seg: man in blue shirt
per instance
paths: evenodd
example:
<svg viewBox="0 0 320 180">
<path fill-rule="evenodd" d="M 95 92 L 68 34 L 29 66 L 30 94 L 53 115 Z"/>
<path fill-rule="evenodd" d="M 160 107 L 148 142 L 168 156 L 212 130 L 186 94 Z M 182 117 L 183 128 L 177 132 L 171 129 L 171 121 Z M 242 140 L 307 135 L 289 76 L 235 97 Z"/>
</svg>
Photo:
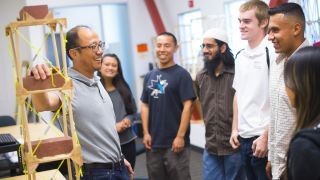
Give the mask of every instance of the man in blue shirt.
<svg viewBox="0 0 320 180">
<path fill-rule="evenodd" d="M 144 135 L 143 142 L 147 151 L 147 167 L 149 178 L 154 180 L 156 179 L 163 180 L 167 179 L 186 180 L 191 179 L 189 167 L 189 150 L 188 146 L 190 143 L 189 135 L 190 131 L 189 124 L 191 116 L 191 109 L 193 101 L 195 98 L 191 76 L 186 70 L 174 62 L 173 56 L 178 47 L 176 38 L 172 33 L 165 32 L 157 36 L 156 41 L 156 55 L 159 61 L 159 68 L 150 72 L 145 76 L 143 90 L 141 98 L 142 103 L 141 110 L 141 116 Z"/>
</svg>

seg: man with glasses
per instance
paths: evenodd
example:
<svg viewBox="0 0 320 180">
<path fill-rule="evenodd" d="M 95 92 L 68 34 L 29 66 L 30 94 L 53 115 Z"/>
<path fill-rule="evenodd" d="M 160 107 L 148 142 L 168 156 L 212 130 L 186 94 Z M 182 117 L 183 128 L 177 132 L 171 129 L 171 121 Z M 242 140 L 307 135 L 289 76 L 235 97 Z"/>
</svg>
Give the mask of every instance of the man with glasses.
<svg viewBox="0 0 320 180">
<path fill-rule="evenodd" d="M 119 179 L 124 180 L 129 179 L 129 174 L 132 175 L 133 173 L 130 163 L 123 159 L 122 157 L 119 139 L 115 124 L 115 117 L 113 107 L 111 100 L 100 81 L 98 76 L 93 73 L 101 68 L 101 60 L 104 48 L 104 42 L 101 42 L 97 34 L 92 29 L 87 26 L 76 26 L 67 32 L 67 38 L 66 49 L 68 57 L 73 61 L 73 67 L 68 70 L 68 74 L 71 78 L 73 82 L 73 90 L 74 96 L 71 100 L 76 131 L 80 142 L 84 162 L 83 169 L 83 179 L 93 179 L 97 178 L 106 179 Z M 57 93 L 47 92 L 49 93 L 37 94 L 32 95 L 32 100 L 35 108 L 39 111 L 56 111 L 62 103 Z M 36 65 L 31 71 L 35 79 L 42 80 L 50 77 L 51 73 L 46 65 Z"/>
<path fill-rule="evenodd" d="M 206 132 L 205 131 L 206 141 L 205 149 L 203 155 L 203 179 L 206 180 L 214 179 L 219 180 L 225 180 L 223 179 L 234 180 L 243 179 L 243 171 L 240 154 L 238 150 L 234 150 L 229 143 L 229 138 L 231 133 L 233 110 L 232 112 L 233 97 L 235 92 L 232 86 L 234 75 L 234 58 L 230 48 L 228 47 L 227 40 L 226 31 L 222 29 L 213 28 L 206 31 L 203 36 L 203 43 L 201 46 L 203 54 L 204 67 L 201 71 L 197 73 L 195 84 L 197 95 L 201 103 Z"/>
<path fill-rule="evenodd" d="M 249 44 L 237 55 L 235 63 L 235 74 L 233 87 L 236 91 L 234 99 L 234 112 L 232 132 L 230 142 L 234 149 L 240 148 L 240 149 L 248 180 L 267 180 L 266 170 L 268 145 L 268 127 L 270 119 L 269 84 L 269 61 L 275 57 L 274 50 L 267 40 L 266 36 L 269 19 L 268 11 L 269 7 L 263 1 L 257 0 L 251 0 L 241 5 L 239 17 L 239 27 L 242 40 L 246 40 Z"/>
</svg>

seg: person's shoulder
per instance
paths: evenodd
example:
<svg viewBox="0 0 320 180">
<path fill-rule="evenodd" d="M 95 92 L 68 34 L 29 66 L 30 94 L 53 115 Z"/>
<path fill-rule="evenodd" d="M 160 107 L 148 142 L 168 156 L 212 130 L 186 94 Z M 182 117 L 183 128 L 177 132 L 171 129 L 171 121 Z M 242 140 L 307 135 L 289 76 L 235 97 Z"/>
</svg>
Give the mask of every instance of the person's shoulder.
<svg viewBox="0 0 320 180">
<path fill-rule="evenodd" d="M 154 69 L 146 73 L 144 77 L 147 78 L 148 78 L 154 74 L 158 71 L 160 71 L 158 69 Z"/>
<path fill-rule="evenodd" d="M 176 72 L 177 71 L 186 73 L 190 73 L 187 71 L 188 70 L 183 67 L 177 64 L 174 66 Z"/>
<path fill-rule="evenodd" d="M 180 65 L 178 64 L 176 64 L 171 67 L 174 68 L 176 70 L 182 70 L 186 71 L 186 69 Z"/>
<path fill-rule="evenodd" d="M 243 49 L 238 50 L 235 55 L 235 57 L 234 55 L 235 60 L 239 59 L 239 57 L 243 56 L 244 51 L 245 53 L 245 48 L 241 48 Z"/>
<path fill-rule="evenodd" d="M 73 68 L 68 68 L 67 71 L 68 76 L 72 78 L 75 78 L 73 77 L 77 76 L 78 72 L 77 74 L 77 70 L 76 72 Z"/>
<path fill-rule="evenodd" d="M 306 129 L 301 129 L 294 137 L 290 144 L 288 158 L 288 166 L 289 174 L 296 179 L 319 179 L 320 175 L 319 171 L 320 161 L 320 133 L 319 129 L 315 128 L 310 128 Z"/>
<path fill-rule="evenodd" d="M 207 73 L 208 71 L 204 68 L 202 69 L 201 70 L 197 72 L 196 76 L 202 76 L 202 75 Z"/>
<path fill-rule="evenodd" d="M 300 130 L 293 138 L 292 141 L 292 146 L 299 147 L 300 144 L 301 146 L 301 143 L 304 143 L 305 145 L 312 146 L 319 149 L 320 150 L 320 132 L 320 128 L 314 127 L 316 128 L 308 128 Z M 320 151 L 319 151 L 319 155 L 320 153 Z"/>
<path fill-rule="evenodd" d="M 198 72 L 197 71 L 196 78 L 195 80 L 198 81 L 200 80 L 206 75 L 208 71 L 204 68 L 202 69 Z"/>
</svg>

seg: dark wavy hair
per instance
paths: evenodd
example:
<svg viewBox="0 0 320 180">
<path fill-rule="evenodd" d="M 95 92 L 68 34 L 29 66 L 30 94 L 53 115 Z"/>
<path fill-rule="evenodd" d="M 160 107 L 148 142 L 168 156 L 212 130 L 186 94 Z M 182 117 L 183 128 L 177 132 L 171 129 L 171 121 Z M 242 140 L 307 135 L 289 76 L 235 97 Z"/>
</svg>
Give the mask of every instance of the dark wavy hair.
<svg viewBox="0 0 320 180">
<path fill-rule="evenodd" d="M 296 109 L 296 126 L 295 130 L 296 132 L 301 129 L 311 127 L 315 125 L 320 122 L 320 64 L 320 48 L 316 47 L 306 47 L 299 50 L 290 58 L 285 66 L 284 73 L 284 79 L 286 87 L 293 91 L 295 95 L 295 100 L 294 105 Z"/>
<path fill-rule="evenodd" d="M 129 114 L 135 114 L 137 110 L 131 90 L 128 84 L 125 80 L 123 75 L 121 63 L 117 55 L 115 54 L 110 54 L 105 54 L 102 58 L 102 64 L 106 56 L 107 57 L 111 57 L 115 59 L 116 59 L 118 66 L 118 74 L 113 78 L 112 83 L 116 88 L 120 94 L 124 102 L 126 111 Z M 102 78 L 100 80 L 103 85 L 104 85 L 104 79 L 100 71 L 98 71 L 98 75 Z"/>
<path fill-rule="evenodd" d="M 221 57 L 223 62 L 225 66 L 232 67 L 234 67 L 235 61 L 234 56 L 230 48 L 227 43 L 224 42 L 217 39 L 215 39 L 216 43 L 217 43 L 219 48 L 221 48 L 223 45 L 224 43 L 226 46 L 226 51 L 223 53 L 221 53 Z"/>
</svg>

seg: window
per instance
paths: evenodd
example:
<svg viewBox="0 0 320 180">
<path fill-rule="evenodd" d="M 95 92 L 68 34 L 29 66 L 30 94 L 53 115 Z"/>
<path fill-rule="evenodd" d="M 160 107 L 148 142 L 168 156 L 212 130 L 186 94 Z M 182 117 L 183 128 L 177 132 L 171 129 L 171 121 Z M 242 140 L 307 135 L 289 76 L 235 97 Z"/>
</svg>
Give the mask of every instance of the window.
<svg viewBox="0 0 320 180">
<path fill-rule="evenodd" d="M 301 0 L 301 5 L 304 11 L 306 19 L 306 38 L 312 43 L 319 42 L 320 40 L 320 4 L 318 0 Z"/>
<path fill-rule="evenodd" d="M 193 11 L 181 14 L 178 17 L 179 26 L 178 33 L 178 37 L 180 41 L 180 49 L 179 53 L 180 57 L 180 62 L 177 63 L 179 63 L 190 72 L 193 77 L 194 77 L 196 72 L 199 70 L 195 69 L 199 67 L 198 62 L 198 58 L 201 51 L 200 46 L 202 39 L 203 28 L 202 27 L 202 16 L 200 10 L 195 10 L 197 11 Z"/>
<path fill-rule="evenodd" d="M 229 46 L 231 49 L 234 55 L 240 50 L 243 49 L 246 43 L 244 40 L 241 40 L 240 35 L 238 18 L 239 16 L 239 8 L 241 5 L 242 4 L 246 2 L 245 0 L 237 0 L 239 1 L 234 1 L 226 2 L 225 4 L 226 24 L 227 28 L 227 32 L 229 39 Z"/>
<path fill-rule="evenodd" d="M 75 6 L 59 8 L 54 8 L 53 13 L 55 18 L 67 18 L 67 22 L 68 26 L 67 31 L 77 25 L 87 25 L 94 29 L 102 40 L 106 42 L 106 48 L 104 53 L 113 53 L 117 54 L 120 59 L 123 70 L 124 76 L 130 87 L 134 95 L 135 93 L 135 86 L 133 73 L 133 64 L 131 54 L 131 46 L 128 22 L 128 11 L 127 4 L 123 3 L 118 3 L 114 4 L 104 4 L 81 6 Z M 53 59 L 52 46 L 51 40 L 49 37 L 48 49 L 48 53 L 49 59 Z M 71 64 L 71 61 L 68 62 Z"/>
</svg>

